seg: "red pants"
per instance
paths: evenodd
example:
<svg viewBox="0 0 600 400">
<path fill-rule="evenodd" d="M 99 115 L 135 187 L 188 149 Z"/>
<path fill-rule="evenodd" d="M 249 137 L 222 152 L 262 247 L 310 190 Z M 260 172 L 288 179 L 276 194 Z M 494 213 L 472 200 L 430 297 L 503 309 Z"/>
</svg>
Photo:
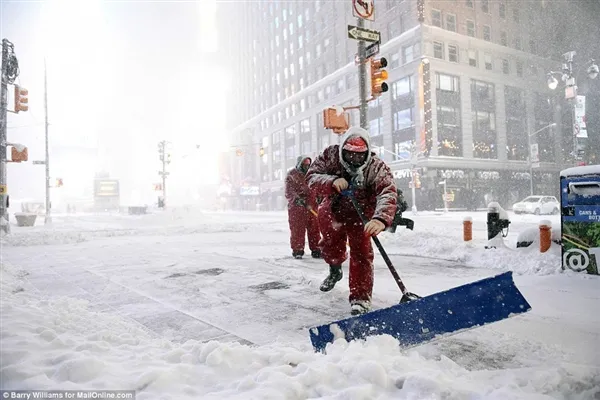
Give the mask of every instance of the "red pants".
<svg viewBox="0 0 600 400">
<path fill-rule="evenodd" d="M 288 207 L 288 218 L 290 230 L 290 243 L 292 250 L 297 251 L 304 250 L 305 246 L 305 234 L 308 234 L 309 247 L 311 251 L 319 250 L 319 243 L 320 235 L 317 217 L 312 214 L 310 210 L 302 206 L 291 205 L 293 206 Z"/>
<path fill-rule="evenodd" d="M 350 248 L 349 283 L 350 294 L 348 300 L 371 300 L 373 285 L 373 262 L 374 256 L 370 236 L 365 234 L 363 224 L 358 220 L 350 219 L 346 222 L 337 222 L 331 212 L 329 207 L 321 207 L 319 211 L 319 224 L 323 238 L 320 243 L 323 258 L 329 265 L 341 265 L 347 258 L 346 247 L 347 241 Z"/>
</svg>

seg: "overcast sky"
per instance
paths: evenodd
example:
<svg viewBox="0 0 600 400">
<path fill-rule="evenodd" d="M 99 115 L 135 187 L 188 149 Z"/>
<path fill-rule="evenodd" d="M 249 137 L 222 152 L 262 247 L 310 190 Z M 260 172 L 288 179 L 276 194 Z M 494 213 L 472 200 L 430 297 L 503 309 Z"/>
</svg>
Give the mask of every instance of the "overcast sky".
<svg viewBox="0 0 600 400">
<path fill-rule="evenodd" d="M 223 125 L 222 93 L 213 93 L 223 66 L 216 67 L 208 51 L 216 49 L 218 44 L 214 24 L 215 5 L 213 1 L 191 2 L 172 2 L 76 0 L 50 0 L 43 2 L 6 1 L 2 0 L 2 36 L 14 43 L 21 73 L 17 82 L 29 90 L 30 112 L 9 116 L 9 141 L 22 143 L 30 147 L 30 159 L 43 159 L 44 128 L 43 93 L 43 61 L 46 56 L 48 66 L 50 131 L 53 153 L 52 176 L 72 174 L 64 183 L 82 180 L 89 181 L 93 172 L 102 169 L 123 180 L 137 192 L 151 190 L 159 168 L 156 142 L 164 138 L 173 142 L 173 185 L 188 185 L 191 178 L 199 181 L 197 168 L 203 167 L 205 181 L 216 181 L 216 156 L 224 136 Z M 22 165 L 10 165 L 9 183 L 20 176 L 18 187 L 23 195 L 23 179 L 31 180 L 35 193 L 39 187 L 38 179 L 44 168 Z M 93 162 L 64 156 L 58 148 L 66 145 L 99 150 L 99 158 Z M 194 144 L 202 144 L 202 162 L 188 154 L 195 149 Z"/>
</svg>

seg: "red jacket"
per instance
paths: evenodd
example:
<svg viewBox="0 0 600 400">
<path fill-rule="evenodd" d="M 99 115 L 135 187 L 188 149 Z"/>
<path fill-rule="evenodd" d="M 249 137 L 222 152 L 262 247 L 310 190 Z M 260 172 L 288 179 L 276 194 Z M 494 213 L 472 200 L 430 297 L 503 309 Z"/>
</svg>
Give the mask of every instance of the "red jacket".
<svg viewBox="0 0 600 400">
<path fill-rule="evenodd" d="M 341 161 L 341 154 L 340 145 L 333 145 L 328 147 L 313 162 L 306 176 L 310 188 L 314 195 L 320 195 L 325 199 L 320 206 L 330 208 L 336 220 L 340 222 L 359 222 L 360 219 L 349 198 L 338 193 L 332 185 L 335 180 L 341 177 L 345 178 L 351 186 L 358 174 L 363 181 L 362 188 L 354 188 L 354 195 L 367 219 L 378 219 L 388 227 L 392 222 L 396 211 L 397 195 L 394 179 L 389 167 L 372 152 L 362 168 L 358 171 L 353 171 Z M 368 135 L 363 134 L 364 130 L 351 128 L 346 135 L 343 145 L 348 138 L 354 135 L 362 136 L 370 148 Z"/>
<path fill-rule="evenodd" d="M 294 202 L 300 198 L 304 199 L 306 201 L 306 205 L 314 209 L 317 208 L 315 199 L 310 190 L 306 179 L 306 175 L 300 171 L 299 166 L 305 159 L 311 157 L 303 157 L 298 160 L 296 167 L 290 170 L 287 174 L 285 182 L 285 196 L 288 201 L 288 206 L 298 205 Z"/>
</svg>

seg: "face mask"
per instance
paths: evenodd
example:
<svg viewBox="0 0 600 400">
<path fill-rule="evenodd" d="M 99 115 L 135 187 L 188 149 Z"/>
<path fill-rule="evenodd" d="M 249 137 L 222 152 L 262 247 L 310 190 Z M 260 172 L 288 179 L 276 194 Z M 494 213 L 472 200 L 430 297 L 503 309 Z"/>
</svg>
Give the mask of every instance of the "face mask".
<svg viewBox="0 0 600 400">
<path fill-rule="evenodd" d="M 307 172 L 310 166 L 310 162 L 303 162 L 300 166 L 300 171 L 304 173 L 308 173 Z"/>
<path fill-rule="evenodd" d="M 367 158 L 368 153 L 366 152 L 353 152 L 345 150 L 344 151 L 343 149 L 342 154 L 344 161 L 354 168 L 358 168 L 362 166 L 365 162 Z"/>
</svg>

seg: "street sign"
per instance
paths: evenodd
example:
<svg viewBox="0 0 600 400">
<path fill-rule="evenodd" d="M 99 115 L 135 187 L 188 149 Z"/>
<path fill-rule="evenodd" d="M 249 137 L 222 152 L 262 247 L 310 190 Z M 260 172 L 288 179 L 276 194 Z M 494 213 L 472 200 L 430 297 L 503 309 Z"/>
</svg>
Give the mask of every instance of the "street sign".
<svg viewBox="0 0 600 400">
<path fill-rule="evenodd" d="M 365 58 L 368 59 L 379 53 L 379 49 L 380 43 L 376 42 L 366 47 L 365 52 Z M 357 52 L 355 55 L 355 65 L 359 65 L 360 63 L 360 58 Z"/>
<path fill-rule="evenodd" d="M 374 43 L 366 47 L 365 51 L 366 53 L 365 57 L 368 58 L 369 58 L 379 53 L 380 45 L 379 41 Z"/>
<path fill-rule="evenodd" d="M 380 42 L 381 36 L 379 31 L 371 30 L 350 25 L 348 25 L 348 38 L 356 40 L 362 40 L 370 42 Z"/>
<path fill-rule="evenodd" d="M 45 161 L 35 160 L 31 163 L 33 163 L 33 165 L 45 165 Z"/>
<path fill-rule="evenodd" d="M 352 0 L 353 16 L 361 18 L 366 20 L 373 21 L 374 19 L 374 0 Z"/>
</svg>

